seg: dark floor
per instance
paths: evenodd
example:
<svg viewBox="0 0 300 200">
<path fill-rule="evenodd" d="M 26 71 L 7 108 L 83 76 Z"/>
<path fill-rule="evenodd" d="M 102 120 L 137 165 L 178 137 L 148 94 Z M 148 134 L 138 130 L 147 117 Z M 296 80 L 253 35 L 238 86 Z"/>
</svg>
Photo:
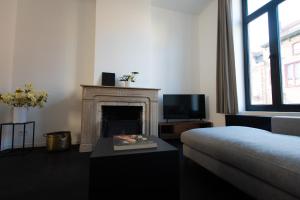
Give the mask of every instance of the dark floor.
<svg viewBox="0 0 300 200">
<path fill-rule="evenodd" d="M 44 148 L 32 151 L 0 154 L 0 199 L 3 200 L 29 199 L 34 200 L 58 200 L 63 199 L 82 200 L 88 198 L 89 153 L 79 153 L 78 148 L 74 148 L 70 151 L 59 153 L 47 153 Z M 252 200 L 246 195 L 191 161 L 181 159 L 182 163 L 181 178 L 181 200 L 221 199 L 227 199 Z"/>
</svg>

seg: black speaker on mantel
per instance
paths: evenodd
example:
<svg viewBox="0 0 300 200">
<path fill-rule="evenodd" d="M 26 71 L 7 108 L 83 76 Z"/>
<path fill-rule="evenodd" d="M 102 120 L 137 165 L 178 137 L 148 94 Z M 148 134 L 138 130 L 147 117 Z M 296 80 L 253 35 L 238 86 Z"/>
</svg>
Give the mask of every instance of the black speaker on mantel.
<svg viewBox="0 0 300 200">
<path fill-rule="evenodd" d="M 102 86 L 115 86 L 115 73 L 113 73 L 103 72 L 102 75 Z"/>
</svg>

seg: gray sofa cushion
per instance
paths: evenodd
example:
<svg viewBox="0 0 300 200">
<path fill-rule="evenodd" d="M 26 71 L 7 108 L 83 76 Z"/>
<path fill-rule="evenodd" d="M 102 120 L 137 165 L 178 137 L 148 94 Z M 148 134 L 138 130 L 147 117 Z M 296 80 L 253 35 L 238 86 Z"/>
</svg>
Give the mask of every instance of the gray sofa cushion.
<svg viewBox="0 0 300 200">
<path fill-rule="evenodd" d="M 182 134 L 181 139 L 183 143 L 196 150 L 208 155 L 233 167 L 235 167 L 251 175 L 299 198 L 300 196 L 300 190 L 298 189 L 300 184 L 300 137 L 286 135 L 274 134 L 270 132 L 258 129 L 246 127 L 218 127 L 214 128 L 207 128 L 190 130 Z"/>
<path fill-rule="evenodd" d="M 283 134 L 300 136 L 300 117 L 289 117 L 291 116 L 286 117 L 282 116 L 279 117 L 275 116 L 277 117 L 272 117 L 271 120 L 272 132 L 277 133 Z"/>
</svg>

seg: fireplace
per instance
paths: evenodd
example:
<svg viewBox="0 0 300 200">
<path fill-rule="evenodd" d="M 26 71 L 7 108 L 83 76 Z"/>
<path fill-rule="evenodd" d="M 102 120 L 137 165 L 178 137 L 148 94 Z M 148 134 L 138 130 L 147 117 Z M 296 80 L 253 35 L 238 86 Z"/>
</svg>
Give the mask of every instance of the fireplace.
<svg viewBox="0 0 300 200">
<path fill-rule="evenodd" d="M 98 102 L 97 105 L 97 115 L 96 113 L 97 119 L 98 127 L 97 131 L 100 138 L 111 137 L 115 135 L 126 134 L 147 134 L 147 130 L 149 127 L 146 120 L 147 106 L 145 103 L 127 102 Z"/>
<path fill-rule="evenodd" d="M 151 88 L 136 88 L 114 87 L 87 85 L 82 85 L 83 90 L 82 93 L 82 106 L 81 129 L 80 152 L 88 152 L 92 151 L 95 145 L 101 138 L 113 136 L 113 135 L 123 133 L 133 133 L 147 135 L 158 136 L 158 93 L 159 89 Z"/>
<path fill-rule="evenodd" d="M 102 122 L 101 131 L 100 135 L 103 137 L 111 137 L 115 135 L 126 134 L 142 134 L 143 132 L 143 107 L 141 106 L 102 106 Z"/>
</svg>

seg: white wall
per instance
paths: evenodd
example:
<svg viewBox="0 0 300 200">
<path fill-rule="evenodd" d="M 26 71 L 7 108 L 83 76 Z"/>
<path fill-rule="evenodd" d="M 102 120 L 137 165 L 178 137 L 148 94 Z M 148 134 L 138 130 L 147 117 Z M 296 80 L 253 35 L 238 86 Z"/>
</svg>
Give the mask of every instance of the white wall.
<svg viewBox="0 0 300 200">
<path fill-rule="evenodd" d="M 196 41 L 198 40 L 198 19 L 196 15 L 186 14 L 179 12 L 164 9 L 156 7 L 152 7 L 151 11 L 152 27 L 152 34 L 153 68 L 155 72 L 155 87 L 161 88 L 160 97 L 160 120 L 162 120 L 162 94 L 168 94 L 184 93 L 188 94 L 195 93 L 200 93 L 199 67 L 197 58 L 198 56 L 198 46 Z"/>
<path fill-rule="evenodd" d="M 186 14 L 155 7 L 153 7 L 151 12 L 152 16 L 153 55 L 153 67 L 156 71 L 155 82 L 156 86 L 161 88 L 163 93 L 173 93 L 184 92 L 189 93 L 198 92 L 200 83 L 198 74 L 199 70 L 197 59 L 198 47 L 196 42 L 198 38 L 198 31 L 197 16 Z"/>
<path fill-rule="evenodd" d="M 24 83 L 31 82 L 39 89 L 46 90 L 49 94 L 49 101 L 44 109 L 32 109 L 29 113 L 29 119 L 37 121 L 37 136 L 36 140 L 38 145 L 43 145 L 46 139 L 42 137 L 43 133 L 62 130 L 68 130 L 72 131 L 73 143 L 77 143 L 80 132 L 81 103 L 80 105 L 81 91 L 80 84 L 93 84 L 94 48 L 95 7 L 95 0 L 23 0 L 18 2 L 17 17 L 17 25 L 15 37 L 14 65 L 12 74 L 13 88 L 24 85 Z M 21 136 L 17 133 L 16 137 Z"/>
<path fill-rule="evenodd" d="M 37 120 L 37 142 L 42 146 L 45 140 L 42 136 L 43 133 L 61 130 L 71 130 L 73 134 L 73 143 L 77 143 L 80 132 L 80 122 L 81 108 L 80 103 L 81 91 L 80 84 L 88 84 L 99 83 L 102 72 L 115 72 L 118 76 L 133 71 L 137 71 L 141 73 L 135 86 L 144 87 L 157 87 L 162 89 L 161 94 L 168 93 L 205 93 L 208 97 L 208 117 L 217 125 L 224 123 L 223 116 L 215 114 L 215 88 L 217 8 L 217 0 L 213 0 L 200 16 L 172 11 L 151 6 L 150 0 L 24 0 L 20 1 L 14 0 L 15 4 L 11 4 L 12 1 L 6 0 L 6 6 L 11 6 L 12 11 L 8 12 L 9 8 L 1 6 L 6 12 L 1 12 L 0 15 L 10 16 L 9 21 L 0 21 L 1 26 L 9 26 L 6 32 L 1 32 L 0 39 L 6 42 L 4 49 L 11 49 L 7 52 L 0 51 L 0 56 L 6 57 L 7 61 L 1 60 L 0 65 L 9 76 L 4 76 L 1 83 L 1 88 L 7 91 L 31 81 L 39 89 L 43 89 L 49 92 L 49 101 L 42 110 L 34 109 L 30 111 L 29 119 Z M 160 120 L 162 117 L 162 110 L 160 105 Z"/>
<path fill-rule="evenodd" d="M 95 66 L 94 83 L 98 84 L 101 80 L 101 72 L 113 72 L 119 77 L 123 74 L 133 71 L 138 71 L 140 74 L 134 86 L 143 87 L 154 87 L 162 89 L 160 92 L 160 119 L 162 119 L 161 96 L 166 93 L 196 93 L 200 92 L 199 69 L 197 60 L 198 52 L 197 46 L 198 32 L 197 16 L 155 7 L 152 7 L 149 0 L 126 0 L 122 1 L 116 0 L 97 0 Z"/>
<path fill-rule="evenodd" d="M 218 0 L 213 0 L 201 13 L 199 16 L 199 51 L 200 83 L 200 87 L 202 92 L 207 95 L 207 108 L 208 118 L 213 122 L 215 126 L 223 126 L 225 122 L 224 119 L 224 115 L 218 114 L 216 112 L 216 72 L 217 50 L 217 40 L 218 4 Z"/>
<path fill-rule="evenodd" d="M 198 48 L 196 41 L 198 37 L 198 25 L 196 16 L 154 7 L 149 0 L 50 0 L 12 0 L 1 1 L 1 25 L 5 31 L 0 32 L 2 44 L 0 48 L 1 68 L 6 73 L 1 73 L 1 91 L 10 91 L 17 87 L 22 87 L 24 83 L 31 82 L 39 89 L 47 90 L 49 94 L 49 101 L 43 109 L 31 109 L 29 113 L 29 120 L 37 121 L 37 145 L 43 145 L 46 139 L 42 137 L 43 133 L 61 130 L 71 130 L 73 134 L 73 143 L 77 143 L 80 132 L 80 122 L 81 108 L 80 103 L 81 91 L 80 84 L 88 84 L 99 83 L 102 72 L 115 72 L 118 76 L 133 71 L 137 71 L 141 73 L 135 86 L 146 87 L 157 87 L 162 89 L 161 93 L 198 93 L 200 86 L 198 62 Z M 1 106 L 1 122 L 4 118 L 4 112 L 9 113 L 9 107 Z M 17 131 L 17 140 L 16 145 L 20 145 L 21 138 Z M 5 138 L 5 147 L 9 147 L 10 138 Z"/>
<path fill-rule="evenodd" d="M 0 3 L 0 60 L 0 93 L 3 92 L 3 93 L 11 91 L 12 77 L 13 62 L 14 52 L 14 42 L 15 36 L 16 18 L 17 4 L 17 0 L 1 0 Z M 10 109 L 6 108 L 8 107 L 0 104 L 0 120 L 1 122 L 10 120 Z"/>
<path fill-rule="evenodd" d="M 102 72 L 111 72 L 116 73 L 117 78 L 124 74 L 134 71 L 140 72 L 136 86 L 147 87 L 151 87 L 153 82 L 153 75 L 151 61 L 151 29 L 150 6 L 150 0 L 97 0 L 96 13 L 96 37 L 95 60 L 95 64 L 94 83 L 98 84 L 101 80 L 101 76 Z"/>
<path fill-rule="evenodd" d="M 241 0 L 234 0 L 232 1 L 233 23 L 233 31 L 234 43 L 235 55 L 236 75 L 237 86 L 238 102 L 238 109 L 241 113 L 241 111 L 245 111 L 245 95 L 244 74 L 244 59 L 243 38 L 243 34 L 242 13 L 242 4 Z"/>
</svg>

